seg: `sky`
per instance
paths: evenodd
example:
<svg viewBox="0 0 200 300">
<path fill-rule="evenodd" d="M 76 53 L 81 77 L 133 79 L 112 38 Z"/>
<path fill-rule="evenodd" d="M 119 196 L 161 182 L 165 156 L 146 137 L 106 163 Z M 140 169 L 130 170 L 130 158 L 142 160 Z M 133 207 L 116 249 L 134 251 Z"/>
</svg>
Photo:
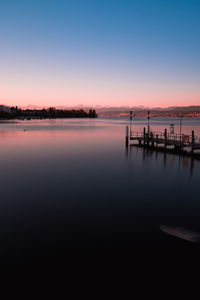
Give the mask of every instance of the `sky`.
<svg viewBox="0 0 200 300">
<path fill-rule="evenodd" d="M 200 105 L 200 0 L 0 0 L 0 104 L 24 106 L 75 106 L 79 105 L 124 106 L 139 106 L 158 107 L 196 105 Z"/>
</svg>

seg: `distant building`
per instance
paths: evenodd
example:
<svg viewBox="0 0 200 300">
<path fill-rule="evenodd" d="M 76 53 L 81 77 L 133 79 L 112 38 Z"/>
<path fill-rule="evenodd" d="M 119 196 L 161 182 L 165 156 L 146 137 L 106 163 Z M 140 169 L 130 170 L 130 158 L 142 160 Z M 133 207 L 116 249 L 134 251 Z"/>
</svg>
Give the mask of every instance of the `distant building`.
<svg viewBox="0 0 200 300">
<path fill-rule="evenodd" d="M 5 112 L 10 113 L 11 111 L 10 107 L 4 105 L 0 105 L 0 111 L 4 111 Z"/>
</svg>

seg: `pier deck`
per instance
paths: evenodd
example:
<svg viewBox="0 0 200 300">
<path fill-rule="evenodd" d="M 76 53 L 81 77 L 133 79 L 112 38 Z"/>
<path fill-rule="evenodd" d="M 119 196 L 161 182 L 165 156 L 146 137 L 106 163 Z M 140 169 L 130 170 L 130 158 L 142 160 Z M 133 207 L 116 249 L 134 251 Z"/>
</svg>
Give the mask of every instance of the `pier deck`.
<svg viewBox="0 0 200 300">
<path fill-rule="evenodd" d="M 176 151 L 182 152 L 184 148 L 186 149 L 187 147 L 187 152 L 193 154 L 195 150 L 200 150 L 200 138 L 194 135 L 194 131 L 193 130 L 191 135 L 185 134 L 175 134 L 167 133 L 167 129 L 166 128 L 164 132 L 156 132 L 152 131 L 148 133 L 146 133 L 146 128 L 144 128 L 143 132 L 128 131 L 128 128 L 127 130 L 128 136 L 127 143 L 129 143 L 132 145 L 136 144 L 133 142 L 137 142 L 139 143 L 135 143 L 138 145 L 142 147 L 151 147 L 156 149 L 158 148 L 162 148 L 165 150 L 169 149 Z"/>
</svg>

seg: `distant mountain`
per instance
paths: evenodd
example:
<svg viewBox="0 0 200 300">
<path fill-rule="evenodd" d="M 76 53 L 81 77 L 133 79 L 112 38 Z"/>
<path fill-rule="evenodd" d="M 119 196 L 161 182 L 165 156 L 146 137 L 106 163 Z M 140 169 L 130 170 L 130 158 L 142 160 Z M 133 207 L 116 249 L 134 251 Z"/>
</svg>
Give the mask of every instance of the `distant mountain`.
<svg viewBox="0 0 200 300">
<path fill-rule="evenodd" d="M 166 110 L 180 111 L 185 112 L 190 112 L 188 111 L 193 112 L 200 112 L 200 106 L 191 106 L 179 107 L 175 106 L 177 107 L 170 107 Z"/>
<path fill-rule="evenodd" d="M 150 111 L 150 115 L 153 117 L 177 117 L 181 116 L 188 117 L 200 117 L 200 106 L 189 106 L 187 107 L 174 107 L 162 108 L 156 107 L 158 108 L 138 107 L 119 107 L 101 108 L 100 110 L 96 109 L 97 113 L 101 116 L 108 117 L 120 117 L 129 116 L 131 110 L 132 111 L 134 116 L 143 117 L 147 116 L 147 111 Z"/>
</svg>

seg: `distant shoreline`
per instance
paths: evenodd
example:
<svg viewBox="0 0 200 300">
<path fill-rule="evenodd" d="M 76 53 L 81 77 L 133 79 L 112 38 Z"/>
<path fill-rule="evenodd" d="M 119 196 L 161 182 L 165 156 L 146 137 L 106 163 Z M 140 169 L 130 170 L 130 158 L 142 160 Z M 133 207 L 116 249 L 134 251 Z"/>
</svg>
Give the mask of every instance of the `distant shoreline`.
<svg viewBox="0 0 200 300">
<path fill-rule="evenodd" d="M 4 108 L 4 105 L 0 111 L 0 120 L 22 120 L 43 119 L 51 119 L 72 118 L 97 118 L 98 116 L 95 110 L 90 109 L 86 111 L 82 109 L 78 110 L 60 110 L 56 109 L 53 107 L 51 107 L 47 109 L 35 110 L 37 109 L 30 110 L 32 109 L 21 109 L 16 106 L 17 107 L 6 107 Z"/>
<path fill-rule="evenodd" d="M 57 119 L 96 119 L 94 118 L 103 119 L 108 119 L 113 118 L 121 120 L 125 119 L 129 120 L 129 116 L 107 116 L 97 115 L 96 117 L 86 116 L 77 116 L 51 117 L 33 117 L 35 116 L 29 117 L 24 116 L 20 117 L 16 117 L 2 118 L 0 116 L 0 121 L 15 121 L 41 120 L 45 120 L 50 119 L 48 120 Z M 173 116 L 151 116 L 151 119 L 178 119 L 181 117 Z M 183 116 L 183 119 L 187 119 L 200 120 L 200 117 Z M 144 116 L 135 116 L 133 119 L 133 120 L 139 118 L 137 119 L 142 119 L 146 120 L 146 117 Z"/>
<path fill-rule="evenodd" d="M 129 118 L 130 116 L 128 114 L 124 115 L 116 115 L 112 114 L 114 115 L 99 114 L 98 117 L 101 118 L 116 118 L 120 119 L 125 118 Z M 154 118 L 163 118 L 161 119 L 169 118 L 173 118 L 175 119 L 180 118 L 180 115 L 175 116 L 173 115 L 152 115 L 149 117 Z M 181 117 L 190 119 L 200 119 L 200 116 L 181 115 Z M 145 115 L 136 115 L 132 118 L 134 119 L 135 118 L 144 118 L 144 119 L 148 117 Z"/>
<path fill-rule="evenodd" d="M 153 118 L 181 118 L 179 117 L 188 118 L 200 118 L 200 113 L 194 114 L 189 113 L 185 113 L 179 114 L 180 113 L 173 114 L 167 113 L 169 114 L 155 113 L 151 113 L 150 111 L 150 117 Z M 111 117 L 124 118 L 128 118 L 130 117 L 130 113 L 99 113 L 98 116 L 101 117 Z M 147 114 L 143 113 L 134 113 L 133 118 L 146 118 L 147 116 Z"/>
</svg>

